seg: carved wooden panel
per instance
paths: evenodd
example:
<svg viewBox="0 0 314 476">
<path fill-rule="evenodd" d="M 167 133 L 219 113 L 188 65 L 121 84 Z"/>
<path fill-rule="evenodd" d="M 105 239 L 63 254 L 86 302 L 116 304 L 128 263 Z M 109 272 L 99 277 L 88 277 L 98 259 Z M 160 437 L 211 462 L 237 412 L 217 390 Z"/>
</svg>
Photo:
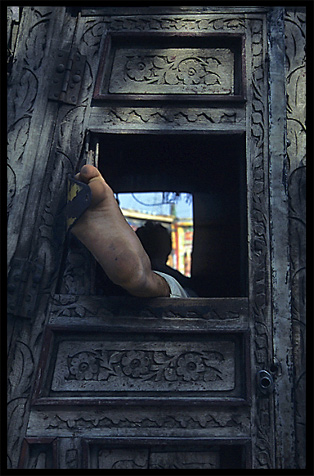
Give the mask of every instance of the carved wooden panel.
<svg viewBox="0 0 314 476">
<path fill-rule="evenodd" d="M 178 392 L 191 391 L 212 391 L 227 392 L 235 389 L 235 343 L 227 340 L 217 342 L 208 340 L 204 343 L 190 339 L 186 342 L 160 342 L 151 341 L 144 336 L 136 336 L 143 342 L 139 343 L 123 338 L 121 343 L 116 336 L 114 343 L 107 341 L 110 335 L 100 342 L 93 340 L 89 342 L 75 341 L 71 339 L 60 342 L 57 353 L 56 362 L 51 384 L 51 391 L 55 393 L 65 391 L 88 393 L 92 391 L 105 393 L 110 392 L 131 392 L 135 391 L 146 392 L 174 391 Z"/>
<path fill-rule="evenodd" d="M 134 98 L 168 100 L 183 97 L 194 100 L 216 98 L 240 98 L 243 94 L 244 70 L 244 64 L 241 57 L 243 45 L 241 36 L 231 36 L 209 35 L 192 36 L 179 34 L 174 36 L 166 33 L 162 35 L 131 34 L 122 36 L 117 33 L 112 33 L 108 36 L 100 66 L 94 95 L 94 99 L 118 100 L 122 97 L 130 99 Z"/>
<path fill-rule="evenodd" d="M 176 314 L 169 313 L 166 324 L 162 318 L 154 317 L 155 322 L 151 324 L 152 314 L 142 309 L 143 302 L 138 307 L 136 299 L 126 299 L 127 317 L 123 318 L 120 311 L 113 324 L 110 312 L 106 314 L 106 300 L 101 298 L 97 300 L 102 309 L 102 318 L 90 312 L 96 298 L 87 300 L 87 309 L 82 316 L 68 318 L 68 326 L 64 322 L 61 316 L 54 318 L 52 309 L 52 323 L 46 333 L 38 383 L 35 394 L 35 402 L 47 403 L 52 402 L 64 404 L 66 399 L 79 404 L 88 399 L 92 405 L 95 398 L 114 403 L 116 399 L 155 401 L 189 399 L 245 402 L 248 397 L 248 344 L 245 327 L 234 327 L 227 323 L 237 322 L 240 308 L 231 315 L 224 309 L 225 321 L 223 326 L 214 326 L 218 316 L 212 311 L 212 318 L 208 307 L 201 306 L 199 310 L 201 319 L 195 314 L 188 314 L 184 321 Z M 134 306 L 134 316 L 130 325 L 132 301 Z M 76 309 L 84 309 L 76 304 Z M 121 301 L 117 297 L 116 304 Z"/>
<path fill-rule="evenodd" d="M 245 440 L 238 439 L 238 441 L 230 440 L 223 440 L 220 444 L 206 439 L 190 439 L 184 442 L 175 439 L 169 440 L 165 438 L 156 441 L 151 439 L 143 440 L 127 445 L 127 441 L 120 440 L 114 441 L 83 440 L 83 451 L 84 467 L 89 468 L 114 469 L 197 469 L 243 468 L 246 467 L 246 459 L 249 452 Z"/>
<path fill-rule="evenodd" d="M 233 70 L 234 56 L 232 51 L 223 48 L 207 49 L 176 49 L 168 48 L 161 51 L 157 49 L 121 49 L 116 52 L 109 81 L 109 93 L 131 93 L 170 94 L 232 94 L 234 90 L 233 85 L 234 77 Z"/>
</svg>

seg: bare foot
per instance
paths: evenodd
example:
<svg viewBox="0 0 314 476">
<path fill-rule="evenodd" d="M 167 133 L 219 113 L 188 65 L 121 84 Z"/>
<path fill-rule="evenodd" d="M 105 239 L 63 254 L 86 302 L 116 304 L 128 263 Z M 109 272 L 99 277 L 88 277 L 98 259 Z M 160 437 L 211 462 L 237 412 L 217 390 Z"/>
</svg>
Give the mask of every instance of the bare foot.
<svg viewBox="0 0 314 476">
<path fill-rule="evenodd" d="M 89 207 L 71 229 L 72 233 L 89 249 L 111 280 L 125 289 L 132 295 L 146 297 L 169 296 L 170 292 L 169 286 L 162 277 L 152 272 L 149 258 L 136 234 L 126 221 L 117 203 L 112 190 L 96 168 L 91 165 L 84 165 L 75 178 L 78 180 L 88 184 L 92 192 L 92 201 Z"/>
<path fill-rule="evenodd" d="M 92 202 L 90 207 L 94 208 L 109 195 L 113 195 L 113 192 L 102 176 L 97 168 L 91 165 L 84 165 L 81 170 L 77 175 L 76 173 L 75 179 L 88 184 L 92 192 Z"/>
</svg>

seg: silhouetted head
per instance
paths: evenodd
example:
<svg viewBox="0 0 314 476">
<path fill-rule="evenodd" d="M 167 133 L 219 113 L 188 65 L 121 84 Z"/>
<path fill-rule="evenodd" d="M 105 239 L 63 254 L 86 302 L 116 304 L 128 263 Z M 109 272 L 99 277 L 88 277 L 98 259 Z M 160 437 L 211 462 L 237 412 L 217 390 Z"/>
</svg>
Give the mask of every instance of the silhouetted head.
<svg viewBox="0 0 314 476">
<path fill-rule="evenodd" d="M 168 257 L 171 252 L 172 248 L 171 234 L 169 232 L 164 226 L 160 224 L 155 222 L 147 221 L 144 226 L 138 228 L 136 232 L 146 252 L 152 261 L 159 260 L 166 263 Z"/>
</svg>

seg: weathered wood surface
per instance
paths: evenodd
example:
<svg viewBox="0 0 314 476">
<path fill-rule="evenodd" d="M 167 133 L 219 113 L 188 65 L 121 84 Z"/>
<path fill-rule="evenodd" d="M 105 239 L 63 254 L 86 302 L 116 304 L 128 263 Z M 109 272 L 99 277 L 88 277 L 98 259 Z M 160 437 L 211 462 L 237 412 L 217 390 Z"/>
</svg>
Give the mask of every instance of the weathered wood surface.
<svg viewBox="0 0 314 476">
<path fill-rule="evenodd" d="M 304 407 L 305 241 L 305 120 L 304 103 L 305 59 L 304 9 L 249 8 L 196 8 L 148 12 L 131 10 L 122 15 L 116 10 L 83 8 L 81 17 L 63 7 L 34 7 L 23 7 L 9 82 L 8 101 L 8 228 L 9 292 L 10 302 L 8 331 L 8 467 L 16 468 L 21 457 L 20 465 L 34 469 L 94 467 L 137 468 L 150 464 L 155 468 L 189 467 L 191 460 L 173 448 L 170 452 L 151 450 L 152 458 L 148 463 L 146 447 L 154 444 L 143 440 L 133 452 L 134 435 L 149 437 L 166 433 L 179 442 L 189 434 L 192 443 L 212 437 L 211 446 L 191 456 L 195 467 L 222 467 L 227 451 L 221 449 L 225 444 L 237 449 L 242 467 L 267 468 L 305 467 Z M 249 297 L 241 300 L 193 300 L 179 305 L 161 300 L 152 305 L 147 302 L 132 307 L 131 300 L 121 300 L 119 305 L 90 296 L 93 289 L 88 252 L 84 257 L 84 276 L 78 274 L 80 250 L 71 248 L 64 270 L 60 271 L 65 242 L 63 219 L 66 174 L 76 169 L 87 128 L 120 133 L 141 130 L 217 131 L 246 131 L 249 270 Z M 138 104 L 104 104 L 92 102 L 101 51 L 107 32 L 165 32 L 243 34 L 245 39 L 246 102 L 211 106 L 193 103 L 168 107 Z M 186 395 L 185 409 L 165 406 L 160 414 L 154 408 L 129 407 L 122 410 L 112 405 L 109 409 L 87 407 L 79 394 L 80 410 L 49 406 L 50 392 L 67 392 L 67 382 L 77 391 L 101 391 L 99 373 L 87 369 L 100 369 L 104 378 L 114 348 L 101 341 L 96 356 L 95 337 L 91 332 L 81 348 L 77 328 L 87 328 L 90 323 L 90 329 L 129 333 L 139 323 L 141 330 L 165 333 L 180 332 L 186 336 L 192 331 L 195 340 L 188 345 L 184 339 L 184 360 L 178 349 L 180 339 L 172 343 L 177 356 L 168 355 L 165 340 L 152 341 L 152 348 L 143 340 L 122 350 L 121 342 L 115 343 L 116 362 L 111 362 L 112 371 L 125 375 L 109 391 L 121 390 L 123 381 L 129 392 L 132 380 L 143 379 L 149 370 L 156 376 L 165 361 L 161 357 L 174 358 L 171 368 L 183 386 L 182 391 L 200 390 L 210 365 L 204 359 L 212 343 L 211 351 L 225 354 L 230 361 L 240 340 L 227 341 L 233 330 L 238 335 L 250 328 L 251 338 L 246 350 L 250 355 L 251 374 L 245 373 L 252 395 L 252 405 L 204 407 Z M 61 47 L 69 49 L 71 45 L 88 58 L 78 103 L 71 105 L 48 100 L 56 52 Z M 269 84 L 274 64 L 267 70 L 267 61 L 275 60 L 269 54 L 269 12 L 279 13 L 281 21 L 272 25 L 285 39 L 286 51 L 280 50 L 280 62 L 285 54 L 287 102 L 282 101 L 282 119 L 286 114 L 287 127 L 269 129 Z M 281 282 L 277 283 L 274 272 L 283 252 L 277 245 L 283 225 L 287 225 L 290 267 L 291 313 L 286 314 L 284 342 L 292 328 L 293 347 L 287 348 L 291 361 L 286 362 L 277 320 L 288 304 L 280 301 Z M 44 408 L 30 406 L 39 365 L 44 332 L 48 321 L 61 335 L 66 330 L 67 338 L 59 341 L 47 375 L 54 385 L 45 396 Z M 256 384 L 256 372 L 260 369 L 271 370 L 278 388 L 274 396 L 261 394 Z M 282 140 L 284 199 L 280 198 L 272 181 L 281 166 L 274 154 L 276 132 L 278 141 Z M 280 443 L 281 436 L 288 432 L 294 417 L 296 439 L 286 440 L 285 445 L 296 449 L 288 453 Z M 293 374 L 294 407 L 282 403 L 280 388 L 291 394 L 291 380 L 287 377 Z M 204 329 L 209 335 L 222 332 L 220 341 L 201 340 Z M 109 442 L 114 437 L 127 437 L 117 450 L 111 448 Z M 226 370 L 228 389 L 234 383 L 231 363 Z M 135 378 L 134 369 L 136 355 L 141 357 L 140 374 Z M 279 223 L 274 223 L 277 207 L 284 211 Z M 80 437 L 92 431 L 95 439 L 92 443 Z M 185 363 L 190 372 L 185 374 L 175 371 Z M 161 393 L 171 380 L 159 381 Z M 59 381 L 57 375 L 61 367 L 67 371 Z M 55 295 L 56 282 L 64 295 Z M 75 374 L 74 358 L 81 371 Z M 49 345 L 43 351 L 50 360 Z M 107 442 L 101 443 L 96 439 L 105 436 Z M 285 409 L 289 418 L 282 419 Z M 9 15 L 9 31 L 13 18 Z M 252 454 L 247 444 L 251 440 Z M 285 148 L 286 133 L 289 147 Z"/>
<path fill-rule="evenodd" d="M 306 464 L 306 439 L 306 404 L 305 400 L 306 390 L 306 255 L 306 125 L 306 15 L 303 8 L 287 8 L 284 17 L 286 37 L 286 73 L 287 107 L 286 111 L 287 127 L 287 145 L 286 184 L 288 195 L 288 203 L 290 263 L 291 307 L 292 330 L 293 374 L 293 389 L 295 424 L 295 465 L 299 468 L 304 468 Z"/>
<path fill-rule="evenodd" d="M 46 173 L 51 146 L 51 134 L 54 129 L 58 106 L 47 102 L 49 55 L 56 36 L 66 38 L 62 30 L 64 18 L 64 8 L 53 11 L 52 7 L 25 8 L 22 16 L 12 72 L 9 79 L 8 100 L 8 173 L 10 198 L 8 213 L 8 250 L 9 270 L 13 268 L 18 257 L 33 261 L 43 261 L 45 271 L 42 283 L 33 283 L 31 275 L 18 276 L 13 282 L 14 286 L 8 289 L 20 303 L 20 311 L 23 303 L 29 294 L 37 300 L 42 289 L 41 284 L 48 289 L 52 270 L 49 261 L 50 251 L 54 246 L 49 233 L 45 239 L 42 234 L 45 221 L 51 228 L 52 221 L 49 212 L 49 197 L 43 192 L 44 182 L 48 187 L 51 177 Z M 45 304 L 38 302 L 35 313 L 24 320 L 9 312 L 9 316 L 8 382 L 8 467 L 17 467 L 23 437 L 27 424 L 31 390 L 40 351 L 40 339 L 45 321 Z M 42 229 L 37 223 L 42 220 Z M 44 246 L 48 252 L 46 257 Z M 55 200 L 54 207 L 58 204 Z"/>
<path fill-rule="evenodd" d="M 65 235 L 62 210 L 65 204 L 65 183 L 67 173 L 73 173 L 80 155 L 86 126 L 84 122 L 87 108 L 91 97 L 90 90 L 92 82 L 93 68 L 91 63 L 85 72 L 84 82 L 77 106 L 70 106 L 47 100 L 57 49 L 64 46 L 68 48 L 79 39 L 74 35 L 77 19 L 66 13 L 65 7 L 45 7 L 26 7 L 23 11 L 14 66 L 9 80 L 8 101 L 8 175 L 10 196 L 8 214 L 8 257 L 10 282 L 9 297 L 20 304 L 12 311 L 9 307 L 8 366 L 9 389 L 8 402 L 9 434 L 8 455 L 8 467 L 16 467 L 23 437 L 27 424 L 31 392 L 40 351 L 42 334 L 47 318 L 46 307 L 57 281 Z M 27 262 L 22 275 L 16 271 L 25 257 Z M 34 265 L 41 269 L 41 275 L 33 276 Z M 97 53 L 98 45 L 93 47 L 86 41 L 84 45 Z"/>
</svg>

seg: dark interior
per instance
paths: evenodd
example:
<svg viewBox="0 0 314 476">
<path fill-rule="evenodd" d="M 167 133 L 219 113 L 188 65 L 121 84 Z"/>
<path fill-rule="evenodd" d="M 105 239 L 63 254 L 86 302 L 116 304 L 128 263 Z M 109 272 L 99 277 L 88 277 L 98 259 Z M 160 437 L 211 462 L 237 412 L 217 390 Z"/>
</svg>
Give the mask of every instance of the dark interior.
<svg viewBox="0 0 314 476">
<path fill-rule="evenodd" d="M 163 191 L 188 192 L 193 194 L 194 231 L 191 286 L 199 297 L 232 297 L 247 296 L 247 249 L 245 139 L 245 134 L 171 133 L 128 133 L 124 134 L 102 134 L 94 137 L 99 143 L 99 169 L 115 192 L 136 192 Z"/>
</svg>

